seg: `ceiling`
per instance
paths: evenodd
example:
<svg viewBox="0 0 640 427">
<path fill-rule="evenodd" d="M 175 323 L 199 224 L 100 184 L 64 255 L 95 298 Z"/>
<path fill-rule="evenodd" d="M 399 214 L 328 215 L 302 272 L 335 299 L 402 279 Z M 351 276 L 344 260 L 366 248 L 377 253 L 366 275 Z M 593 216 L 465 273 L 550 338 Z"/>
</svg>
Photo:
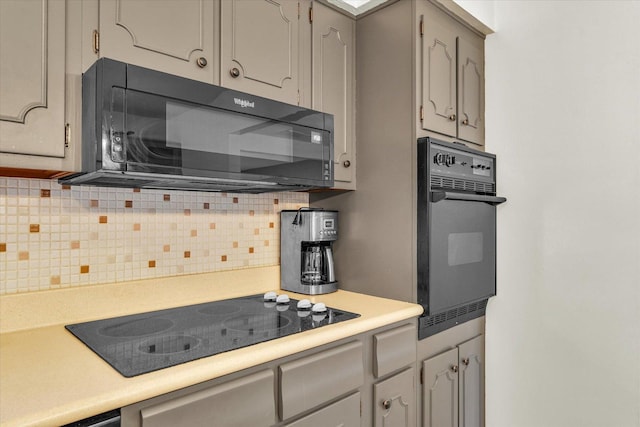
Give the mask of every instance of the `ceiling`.
<svg viewBox="0 0 640 427">
<path fill-rule="evenodd" d="M 388 0 L 327 0 L 328 2 L 357 16 L 387 1 Z"/>
</svg>

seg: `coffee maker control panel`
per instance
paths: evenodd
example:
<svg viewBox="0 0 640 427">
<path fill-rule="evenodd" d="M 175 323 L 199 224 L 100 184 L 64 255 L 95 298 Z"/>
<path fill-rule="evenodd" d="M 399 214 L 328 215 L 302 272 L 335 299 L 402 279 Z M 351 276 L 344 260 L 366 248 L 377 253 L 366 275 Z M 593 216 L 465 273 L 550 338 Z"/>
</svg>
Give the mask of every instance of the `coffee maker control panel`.
<svg viewBox="0 0 640 427">
<path fill-rule="evenodd" d="M 337 240 L 337 218 L 333 214 L 328 217 L 321 213 L 318 215 L 314 215 L 311 217 L 310 240 L 315 241 L 330 241 Z"/>
</svg>

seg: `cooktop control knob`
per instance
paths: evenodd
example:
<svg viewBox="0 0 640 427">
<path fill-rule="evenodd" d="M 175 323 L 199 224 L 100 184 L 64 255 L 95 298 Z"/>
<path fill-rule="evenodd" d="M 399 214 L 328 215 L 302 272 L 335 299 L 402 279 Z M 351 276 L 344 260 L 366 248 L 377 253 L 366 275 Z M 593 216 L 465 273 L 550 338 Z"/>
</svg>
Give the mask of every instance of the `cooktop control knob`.
<svg viewBox="0 0 640 427">
<path fill-rule="evenodd" d="M 277 295 L 276 293 L 271 291 L 264 294 L 264 298 L 263 296 L 264 301 L 276 301 Z"/>
<path fill-rule="evenodd" d="M 313 313 L 312 315 L 312 321 L 318 323 L 325 319 L 326 315 L 326 312 L 322 312 L 318 313 Z"/>
<path fill-rule="evenodd" d="M 307 310 L 311 309 L 312 305 L 311 302 L 307 299 L 303 299 L 297 302 L 297 309 L 300 310 Z"/>
<path fill-rule="evenodd" d="M 313 305 L 311 310 L 312 310 L 313 313 L 323 313 L 327 311 L 326 305 L 323 303 L 317 303 Z"/>
<path fill-rule="evenodd" d="M 277 304 L 287 304 L 291 301 L 290 300 L 289 296 L 285 294 L 282 294 L 277 296 L 276 301 Z"/>
</svg>

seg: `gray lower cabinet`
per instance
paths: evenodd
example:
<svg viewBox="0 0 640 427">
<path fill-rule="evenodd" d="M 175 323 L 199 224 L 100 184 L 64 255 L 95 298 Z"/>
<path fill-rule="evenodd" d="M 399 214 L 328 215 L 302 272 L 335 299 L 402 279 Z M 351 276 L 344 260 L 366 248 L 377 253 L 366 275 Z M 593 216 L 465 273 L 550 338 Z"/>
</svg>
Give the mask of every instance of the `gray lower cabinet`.
<svg viewBox="0 0 640 427">
<path fill-rule="evenodd" d="M 415 325 L 407 324 L 373 335 L 373 374 L 379 381 L 373 385 L 373 420 L 371 424 L 375 427 L 412 427 L 416 425 L 416 399 L 415 376 L 416 345 L 417 333 Z"/>
<path fill-rule="evenodd" d="M 357 341 L 310 356 L 284 364 L 279 367 L 280 376 L 280 418 L 285 420 L 303 412 L 321 405 L 362 386 L 364 382 L 363 351 L 361 342 Z"/>
<path fill-rule="evenodd" d="M 334 343 L 325 345 L 222 377 L 162 395 L 121 408 L 122 427 L 214 426 L 219 427 L 304 427 L 415 426 L 417 421 L 415 371 L 417 334 L 415 320 L 390 325 Z"/>
<path fill-rule="evenodd" d="M 143 427 L 167 427 L 182 426 L 186 427 L 207 426 L 217 426 L 242 427 L 246 426 L 267 427 L 273 424 L 275 420 L 275 404 L 273 396 L 273 371 L 265 370 L 239 379 L 193 392 L 176 398 L 140 409 L 141 423 Z"/>
<path fill-rule="evenodd" d="M 287 427 L 360 427 L 361 423 L 360 410 L 361 394 L 357 392 L 339 401 L 313 413 L 294 422 L 284 425 Z"/>
<path fill-rule="evenodd" d="M 374 385 L 374 427 L 412 427 L 416 425 L 415 399 L 415 381 L 414 368 L 411 367 L 389 378 Z"/>
<path fill-rule="evenodd" d="M 484 427 L 484 337 L 480 335 L 447 351 L 422 362 L 422 375 L 423 427 Z"/>
</svg>

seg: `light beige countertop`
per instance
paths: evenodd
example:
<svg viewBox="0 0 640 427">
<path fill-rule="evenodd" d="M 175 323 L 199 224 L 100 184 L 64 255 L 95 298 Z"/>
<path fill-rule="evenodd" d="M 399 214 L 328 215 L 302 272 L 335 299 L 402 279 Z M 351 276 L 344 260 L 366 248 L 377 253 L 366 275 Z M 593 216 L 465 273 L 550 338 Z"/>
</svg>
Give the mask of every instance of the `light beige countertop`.
<svg viewBox="0 0 640 427">
<path fill-rule="evenodd" d="M 68 324 L 262 293 L 273 290 L 279 293 L 279 270 L 278 266 L 130 282 L 120 284 L 98 285 L 14 295 L 0 296 L 0 426 L 51 426 L 64 424 L 251 367 L 420 315 L 423 309 L 418 305 L 344 291 L 312 297 L 286 292 L 293 298 L 324 302 L 328 306 L 361 314 L 359 318 L 204 358 L 130 378 L 121 375 L 63 327 Z"/>
</svg>

